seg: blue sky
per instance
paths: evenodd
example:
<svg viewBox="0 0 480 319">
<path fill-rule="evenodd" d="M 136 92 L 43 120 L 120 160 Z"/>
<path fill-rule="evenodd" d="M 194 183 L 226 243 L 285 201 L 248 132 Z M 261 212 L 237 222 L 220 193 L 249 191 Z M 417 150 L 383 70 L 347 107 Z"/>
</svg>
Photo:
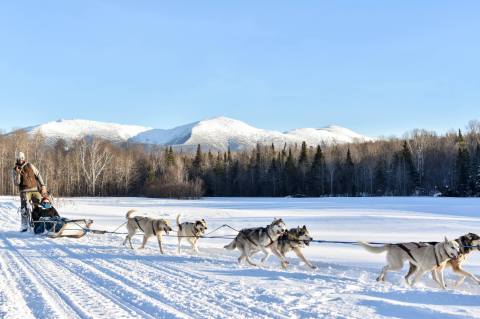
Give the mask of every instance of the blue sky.
<svg viewBox="0 0 480 319">
<path fill-rule="evenodd" d="M 417 127 L 444 131 L 464 127 L 470 119 L 480 119 L 480 1 L 140 1 L 46 1 L 4 1 L 0 6 L 0 107 L 3 115 L 0 127 L 3 131 L 62 118 L 80 118 L 166 128 L 205 118 L 221 115 L 232 117 L 262 128 L 282 130 L 338 124 L 372 136 L 398 134 Z"/>
</svg>

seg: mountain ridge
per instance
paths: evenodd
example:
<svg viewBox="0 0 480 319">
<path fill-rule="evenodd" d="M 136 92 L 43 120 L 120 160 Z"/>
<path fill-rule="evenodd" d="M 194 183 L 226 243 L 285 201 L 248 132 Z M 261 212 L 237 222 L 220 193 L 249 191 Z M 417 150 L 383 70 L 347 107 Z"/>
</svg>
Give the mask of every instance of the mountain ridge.
<svg viewBox="0 0 480 319">
<path fill-rule="evenodd" d="M 332 125 L 320 128 L 302 128 L 294 129 L 283 132 L 258 128 L 252 126 L 244 122 L 230 118 L 221 116 L 201 120 L 167 129 L 152 128 L 138 125 L 126 125 L 114 123 L 85 120 L 81 119 L 59 120 L 20 129 L 32 135 L 39 133 L 45 136 L 47 142 L 53 143 L 61 139 L 70 142 L 76 139 L 92 136 L 102 138 L 114 142 L 126 142 L 150 145 L 171 146 L 178 148 L 191 148 L 199 144 L 208 149 L 222 151 L 229 149 L 236 150 L 253 148 L 258 144 L 273 144 L 277 146 L 305 142 L 310 145 L 340 143 L 352 143 L 358 141 L 369 141 L 374 139 L 337 125 Z"/>
</svg>

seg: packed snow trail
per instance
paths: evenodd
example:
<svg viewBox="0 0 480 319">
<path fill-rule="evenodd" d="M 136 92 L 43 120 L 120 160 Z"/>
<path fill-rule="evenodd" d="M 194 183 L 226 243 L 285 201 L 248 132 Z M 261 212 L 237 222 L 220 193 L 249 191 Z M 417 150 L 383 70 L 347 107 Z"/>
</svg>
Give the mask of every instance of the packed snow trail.
<svg viewBox="0 0 480 319">
<path fill-rule="evenodd" d="M 386 284 L 380 284 L 375 281 L 384 259 L 384 255 L 372 255 L 353 245 L 313 245 L 304 249 L 304 254 L 319 268 L 313 271 L 307 269 L 293 254 L 287 256 L 291 263 L 287 272 L 281 269 L 275 256 L 261 268 L 236 265 L 237 252 L 228 252 L 221 248 L 229 240 L 215 239 L 200 239 L 200 254 L 192 255 L 185 242 L 182 254 L 176 255 L 176 238 L 166 238 L 166 255 L 160 255 L 156 241 L 151 238 L 145 250 L 131 250 L 121 246 L 124 236 L 115 234 L 101 235 L 90 234 L 80 239 L 53 239 L 18 232 L 17 198 L 0 197 L 0 318 L 320 318 L 383 318 L 388 317 L 411 318 L 480 318 L 480 287 L 469 280 L 457 290 L 439 290 L 427 276 L 415 289 L 403 284 L 402 274 L 391 274 Z M 135 207 L 139 212 L 169 219 L 173 225 L 177 214 L 182 213 L 184 220 L 193 220 L 197 217 L 205 217 L 211 230 L 226 223 L 238 228 L 266 225 L 274 216 L 283 217 L 289 227 L 306 224 L 315 239 L 396 241 L 409 240 L 438 240 L 447 235 L 453 238 L 469 231 L 480 233 L 480 218 L 475 214 L 480 200 L 446 201 L 430 199 L 210 199 L 194 201 L 157 200 L 138 198 L 77 198 L 58 200 L 57 207 L 61 215 L 72 218 L 90 218 L 95 221 L 94 228 L 112 230 L 125 221 L 125 211 Z M 475 273 L 480 273 L 480 252 L 466 262 L 466 268 Z M 448 283 L 452 283 L 454 276 L 447 270 L 446 275 Z M 134 246 L 138 247 L 141 240 L 140 236 L 134 238 Z M 218 234 L 232 234 L 232 230 L 222 229 Z"/>
</svg>

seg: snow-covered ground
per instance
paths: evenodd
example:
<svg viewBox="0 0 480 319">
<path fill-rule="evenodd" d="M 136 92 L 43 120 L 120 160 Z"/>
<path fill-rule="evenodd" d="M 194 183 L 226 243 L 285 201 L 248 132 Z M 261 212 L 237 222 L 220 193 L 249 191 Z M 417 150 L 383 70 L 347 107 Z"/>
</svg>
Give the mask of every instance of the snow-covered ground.
<svg viewBox="0 0 480 319">
<path fill-rule="evenodd" d="M 480 317 L 480 287 L 468 280 L 460 287 L 444 291 L 437 288 L 428 276 L 412 289 L 404 284 L 402 274 L 389 275 L 387 283 L 377 283 L 375 279 L 384 262 L 384 256 L 371 254 L 353 245 L 329 244 L 313 244 L 303 251 L 319 268 L 313 271 L 308 269 L 294 256 L 289 256 L 290 265 L 287 271 L 281 269 L 274 256 L 262 267 L 238 266 L 235 262 L 239 252 L 230 252 L 221 248 L 229 241 L 224 239 L 205 239 L 200 241 L 200 255 L 193 255 L 185 244 L 181 255 L 176 255 L 176 238 L 166 238 L 167 255 L 160 255 L 155 240 L 151 239 L 145 250 L 131 250 L 121 246 L 124 235 L 88 235 L 80 239 L 51 239 L 26 233 L 18 233 L 17 198 L 0 197 L 0 318 L 296 318 L 465 318 Z M 267 225 L 274 217 L 282 217 L 290 227 L 306 224 L 315 239 L 384 241 L 388 242 L 441 240 L 445 234 L 452 239 L 468 232 L 480 233 L 480 199 L 410 198 L 386 198 L 256 199 L 210 198 L 193 201 L 161 200 L 138 198 L 68 198 L 58 200 L 57 208 L 63 216 L 72 218 L 85 217 L 95 220 L 94 228 L 112 230 L 125 221 L 125 212 L 133 207 L 142 213 L 169 219 L 173 225 L 176 214 L 182 213 L 184 221 L 202 217 L 208 221 L 210 230 L 226 223 L 236 228 Z M 480 253 L 474 255 L 465 263 L 468 270 L 480 274 Z M 448 270 L 446 276 L 449 286 L 456 277 Z M 231 230 L 223 229 L 215 235 L 233 234 Z M 139 235 L 133 242 L 138 248 L 141 239 Z"/>
</svg>

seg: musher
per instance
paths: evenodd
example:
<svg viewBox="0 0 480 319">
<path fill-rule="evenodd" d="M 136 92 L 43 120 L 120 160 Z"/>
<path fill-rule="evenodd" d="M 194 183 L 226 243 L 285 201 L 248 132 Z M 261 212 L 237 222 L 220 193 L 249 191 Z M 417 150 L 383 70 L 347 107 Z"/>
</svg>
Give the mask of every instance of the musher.
<svg viewBox="0 0 480 319">
<path fill-rule="evenodd" d="M 48 197 L 47 189 L 39 170 L 32 164 L 26 161 L 25 154 L 22 152 L 18 152 L 14 169 L 13 170 L 13 181 L 15 185 L 19 187 L 21 203 L 21 227 L 20 231 L 24 232 L 28 230 L 29 218 L 29 212 L 30 212 L 39 205 L 43 197 Z M 34 206 L 29 208 L 29 204 L 30 200 Z"/>
</svg>

